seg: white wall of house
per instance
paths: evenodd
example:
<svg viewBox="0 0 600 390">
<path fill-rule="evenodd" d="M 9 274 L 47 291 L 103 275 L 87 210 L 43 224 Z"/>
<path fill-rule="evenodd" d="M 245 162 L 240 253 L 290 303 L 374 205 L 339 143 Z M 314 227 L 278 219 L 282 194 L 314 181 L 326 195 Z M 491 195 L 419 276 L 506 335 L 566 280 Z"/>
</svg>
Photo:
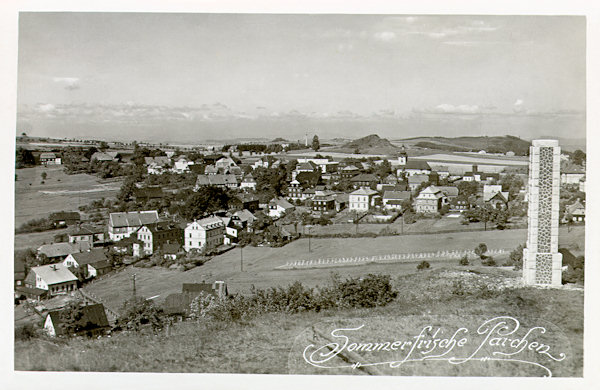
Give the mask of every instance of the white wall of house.
<svg viewBox="0 0 600 390">
<path fill-rule="evenodd" d="M 47 315 L 46 318 L 44 325 L 44 328 L 48 335 L 53 337 L 56 336 L 56 331 L 55 327 L 53 323 L 50 315 Z"/>
</svg>

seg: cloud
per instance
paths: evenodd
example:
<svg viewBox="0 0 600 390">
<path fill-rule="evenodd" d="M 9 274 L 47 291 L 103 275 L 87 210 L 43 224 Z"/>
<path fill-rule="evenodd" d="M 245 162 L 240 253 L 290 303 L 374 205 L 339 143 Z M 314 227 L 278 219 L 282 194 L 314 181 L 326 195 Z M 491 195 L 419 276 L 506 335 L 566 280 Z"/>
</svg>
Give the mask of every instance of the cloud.
<svg viewBox="0 0 600 390">
<path fill-rule="evenodd" d="M 47 113 L 55 110 L 56 107 L 52 104 L 51 104 L 47 103 L 49 104 L 39 104 L 37 107 L 37 108 L 40 112 Z"/>
<path fill-rule="evenodd" d="M 381 31 L 383 32 L 378 32 L 374 34 L 374 38 L 379 41 L 385 42 L 389 42 L 395 40 L 396 36 L 396 33 L 391 31 Z"/>
<path fill-rule="evenodd" d="M 516 106 L 520 106 L 524 104 L 522 103 L 524 103 L 522 99 L 517 99 L 514 104 Z"/>
<path fill-rule="evenodd" d="M 54 82 L 65 86 L 63 87 L 68 90 L 75 90 L 80 88 L 80 80 L 79 78 L 69 77 L 54 77 L 53 80 Z"/>
<path fill-rule="evenodd" d="M 524 105 L 524 101 L 520 98 L 516 100 L 513 106 L 513 111 L 516 113 L 521 113 L 527 110 L 525 108 L 523 105 Z"/>
<path fill-rule="evenodd" d="M 456 106 L 451 104 L 441 104 L 435 107 L 435 111 L 443 113 L 471 114 L 480 113 L 480 107 L 476 105 L 460 105 Z"/>
<path fill-rule="evenodd" d="M 341 43 L 337 45 L 337 51 L 340 52 L 346 52 L 351 51 L 354 49 L 354 45 L 351 43 Z"/>
</svg>

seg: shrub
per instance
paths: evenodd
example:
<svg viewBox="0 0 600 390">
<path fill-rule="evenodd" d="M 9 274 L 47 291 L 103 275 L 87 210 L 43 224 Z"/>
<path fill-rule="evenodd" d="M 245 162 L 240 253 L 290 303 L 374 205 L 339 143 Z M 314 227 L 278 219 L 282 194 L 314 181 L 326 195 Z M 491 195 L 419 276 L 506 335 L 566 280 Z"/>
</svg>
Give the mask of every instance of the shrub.
<svg viewBox="0 0 600 390">
<path fill-rule="evenodd" d="M 423 261 L 417 265 L 417 270 L 421 270 L 428 269 L 430 268 L 430 264 L 426 261 Z"/>
<path fill-rule="evenodd" d="M 475 248 L 474 253 L 482 259 L 486 258 L 485 257 L 485 254 L 487 251 L 488 250 L 486 245 L 485 243 L 481 243 Z"/>
<path fill-rule="evenodd" d="M 494 260 L 492 256 L 488 256 L 485 260 L 482 260 L 482 264 L 486 266 L 496 266 L 497 264 L 495 260 Z"/>
<path fill-rule="evenodd" d="M 459 265 L 464 266 L 468 266 L 469 264 L 468 256 L 466 255 L 459 260 Z"/>
<path fill-rule="evenodd" d="M 512 251 L 509 256 L 509 261 L 506 262 L 505 265 L 510 266 L 514 266 L 515 271 L 516 270 L 521 270 L 523 267 L 523 253 L 524 245 L 520 245 Z"/>
<path fill-rule="evenodd" d="M 34 325 L 30 323 L 28 323 L 21 326 L 15 327 L 14 333 L 15 337 L 15 340 L 22 341 L 24 341 L 29 340 L 38 336 Z"/>
<path fill-rule="evenodd" d="M 165 318 L 161 309 L 155 306 L 152 302 L 140 297 L 136 298 L 133 298 L 125 302 L 122 307 L 121 310 L 122 315 L 117 319 L 116 328 L 138 331 L 144 327 L 149 326 L 156 330 L 162 329 L 165 322 Z"/>
</svg>

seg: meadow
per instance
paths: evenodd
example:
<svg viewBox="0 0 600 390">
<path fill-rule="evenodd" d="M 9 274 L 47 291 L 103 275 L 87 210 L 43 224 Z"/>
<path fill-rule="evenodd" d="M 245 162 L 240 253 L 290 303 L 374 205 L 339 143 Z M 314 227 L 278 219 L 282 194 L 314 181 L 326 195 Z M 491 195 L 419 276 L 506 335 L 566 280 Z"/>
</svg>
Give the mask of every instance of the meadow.
<svg viewBox="0 0 600 390">
<path fill-rule="evenodd" d="M 26 221 L 47 217 L 53 212 L 62 211 L 78 211 L 80 206 L 89 204 L 94 200 L 115 197 L 121 187 L 121 179 L 115 179 L 103 180 L 88 174 L 79 174 L 67 175 L 63 170 L 63 166 L 37 166 L 33 168 L 19 169 L 15 171 L 17 178 L 15 182 L 15 226 L 19 226 Z M 46 179 L 42 181 L 42 173 L 46 173 Z"/>
<path fill-rule="evenodd" d="M 129 267 L 119 273 L 87 285 L 84 290 L 94 294 L 113 310 L 117 310 L 132 295 L 132 275 L 136 274 L 136 291 L 139 296 L 155 299 L 159 303 L 172 293 L 181 292 L 181 284 L 206 281 L 222 280 L 226 282 L 231 293 L 244 293 L 250 291 L 252 286 L 263 288 L 288 285 L 295 281 L 299 281 L 308 286 L 324 285 L 330 280 L 332 271 L 344 277 L 356 277 L 370 273 L 397 276 L 413 273 L 419 261 L 385 264 L 370 264 L 366 265 L 312 269 L 275 270 L 289 261 L 305 260 L 334 257 L 368 256 L 382 254 L 423 252 L 434 252 L 440 250 L 456 250 L 473 249 L 479 242 L 484 242 L 489 249 L 512 249 L 525 242 L 526 230 L 505 230 L 501 231 L 472 232 L 428 235 L 391 236 L 374 238 L 311 238 L 311 252 L 308 252 L 308 239 L 297 240 L 279 248 L 261 247 L 245 247 L 240 255 L 239 248 L 215 257 L 203 265 L 184 272 L 157 267 L 149 268 Z M 580 227 L 569 230 L 565 228 L 560 233 L 560 246 L 573 249 L 575 254 L 579 254 L 576 249 L 583 251 L 583 241 L 584 229 Z M 428 260 L 433 268 L 455 264 L 457 259 L 450 260 Z M 507 255 L 496 257 L 497 264 L 502 264 L 506 260 Z M 239 269 L 243 258 L 243 272 Z"/>
</svg>

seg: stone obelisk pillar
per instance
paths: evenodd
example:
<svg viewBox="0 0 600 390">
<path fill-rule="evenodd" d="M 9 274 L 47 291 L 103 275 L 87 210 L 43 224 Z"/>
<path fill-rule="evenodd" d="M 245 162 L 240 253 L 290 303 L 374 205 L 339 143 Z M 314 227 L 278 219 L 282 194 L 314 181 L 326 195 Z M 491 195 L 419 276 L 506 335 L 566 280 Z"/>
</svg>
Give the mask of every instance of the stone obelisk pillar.
<svg viewBox="0 0 600 390">
<path fill-rule="evenodd" d="M 561 286 L 562 282 L 562 255 L 558 251 L 559 205 L 560 177 L 560 148 L 557 140 L 533 140 L 530 151 L 528 195 L 528 231 L 526 247 L 523 251 L 523 277 L 526 284 Z"/>
</svg>

